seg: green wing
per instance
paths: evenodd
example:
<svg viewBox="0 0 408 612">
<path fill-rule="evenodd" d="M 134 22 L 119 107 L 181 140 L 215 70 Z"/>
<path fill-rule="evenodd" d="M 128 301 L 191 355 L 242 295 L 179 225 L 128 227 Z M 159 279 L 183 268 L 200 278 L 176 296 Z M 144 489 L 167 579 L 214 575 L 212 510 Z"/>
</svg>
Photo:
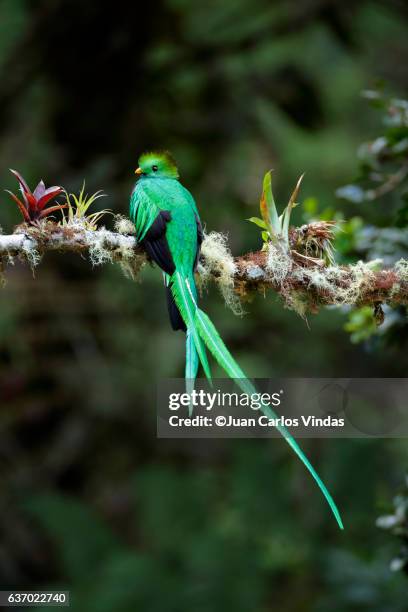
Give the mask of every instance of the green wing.
<svg viewBox="0 0 408 612">
<path fill-rule="evenodd" d="M 159 206 L 154 202 L 152 198 L 148 196 L 142 186 L 138 183 L 135 187 L 131 195 L 130 204 L 130 219 L 135 223 L 136 237 L 138 242 L 142 241 L 151 226 L 160 212 Z"/>
</svg>

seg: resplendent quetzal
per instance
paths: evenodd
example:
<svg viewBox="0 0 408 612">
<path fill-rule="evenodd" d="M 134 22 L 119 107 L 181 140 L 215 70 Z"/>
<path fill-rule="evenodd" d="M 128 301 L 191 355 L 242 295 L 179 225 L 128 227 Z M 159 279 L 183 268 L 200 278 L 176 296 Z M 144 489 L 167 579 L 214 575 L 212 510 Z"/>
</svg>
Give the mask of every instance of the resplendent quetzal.
<svg viewBox="0 0 408 612">
<path fill-rule="evenodd" d="M 135 172 L 139 177 L 132 192 L 130 202 L 130 216 L 135 225 L 137 240 L 151 258 L 164 272 L 167 301 L 171 324 L 174 330 L 182 330 L 186 332 L 186 363 L 185 374 L 187 382 L 187 388 L 192 390 L 200 362 L 207 378 L 212 379 L 206 353 L 206 346 L 229 377 L 234 379 L 243 392 L 252 395 L 257 391 L 232 356 L 209 318 L 198 306 L 198 300 L 194 274 L 198 262 L 203 235 L 199 214 L 193 197 L 188 190 L 181 185 L 177 167 L 170 154 L 165 152 L 144 153 L 139 159 L 138 166 Z M 296 441 L 285 427 L 278 425 L 277 429 L 301 460 L 314 478 L 324 495 L 339 525 L 343 529 L 342 521 L 338 510 L 328 490 Z M 277 415 L 269 405 L 263 405 L 261 409 L 268 418 L 277 419 Z"/>
</svg>

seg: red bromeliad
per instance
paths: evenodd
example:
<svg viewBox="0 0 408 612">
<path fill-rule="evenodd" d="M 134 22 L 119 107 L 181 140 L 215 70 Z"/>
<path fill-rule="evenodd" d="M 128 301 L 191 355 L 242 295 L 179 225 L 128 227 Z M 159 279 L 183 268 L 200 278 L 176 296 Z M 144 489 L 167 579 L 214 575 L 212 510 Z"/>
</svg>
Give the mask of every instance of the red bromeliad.
<svg viewBox="0 0 408 612">
<path fill-rule="evenodd" d="M 63 192 L 63 188 L 59 186 L 54 186 L 46 188 L 42 179 L 32 193 L 25 180 L 17 171 L 10 169 L 11 173 L 18 179 L 20 186 L 20 190 L 24 199 L 21 201 L 13 192 L 6 190 L 16 203 L 25 221 L 32 224 L 38 223 L 42 219 L 51 213 L 65 208 L 68 204 L 58 204 L 45 208 L 48 203 Z"/>
</svg>

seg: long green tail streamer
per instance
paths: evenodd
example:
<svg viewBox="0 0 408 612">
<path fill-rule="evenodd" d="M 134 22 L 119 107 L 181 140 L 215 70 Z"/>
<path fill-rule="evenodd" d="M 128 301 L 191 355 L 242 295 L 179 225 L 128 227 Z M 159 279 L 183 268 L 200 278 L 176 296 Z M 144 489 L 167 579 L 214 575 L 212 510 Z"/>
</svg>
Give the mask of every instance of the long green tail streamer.
<svg viewBox="0 0 408 612">
<path fill-rule="evenodd" d="M 198 355 L 207 375 L 208 364 L 206 356 L 201 343 L 201 338 L 216 360 L 229 376 L 234 379 L 242 391 L 250 396 L 256 392 L 255 388 L 245 375 L 225 345 L 214 325 L 206 314 L 197 307 L 195 297 L 190 286 L 195 281 L 184 277 L 177 272 L 172 276 L 173 286 L 173 292 L 177 305 L 189 331 L 191 330 L 191 337 L 196 347 Z M 321 490 L 335 517 L 340 529 L 345 529 L 338 509 L 330 493 L 314 468 L 299 445 L 287 429 L 282 425 L 276 425 L 277 429 L 305 466 L 312 476 Z M 278 415 L 268 405 L 262 404 L 261 410 L 268 418 L 277 419 Z"/>
<path fill-rule="evenodd" d="M 218 363 L 227 373 L 230 377 L 235 379 L 237 384 L 241 390 L 249 395 L 256 393 L 256 389 L 247 378 L 230 353 L 210 319 L 204 312 L 197 308 L 196 313 L 195 321 L 200 335 Z M 300 459 L 311 474 L 320 488 L 332 511 L 340 528 L 344 529 L 343 523 L 338 509 L 330 493 L 314 468 L 299 445 L 287 429 L 282 425 L 276 425 L 278 430 Z M 277 420 L 278 416 L 268 405 L 262 404 L 261 409 L 266 416 Z"/>
</svg>

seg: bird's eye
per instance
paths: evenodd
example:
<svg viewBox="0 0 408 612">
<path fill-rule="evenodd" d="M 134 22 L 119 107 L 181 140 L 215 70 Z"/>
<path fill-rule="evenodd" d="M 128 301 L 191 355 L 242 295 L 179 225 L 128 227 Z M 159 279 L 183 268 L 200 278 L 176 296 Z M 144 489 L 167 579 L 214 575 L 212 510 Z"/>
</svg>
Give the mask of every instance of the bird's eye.
<svg viewBox="0 0 408 612">
<path fill-rule="evenodd" d="M 156 172 L 158 171 L 158 167 L 157 165 L 153 165 L 152 168 L 153 171 Z"/>
</svg>

